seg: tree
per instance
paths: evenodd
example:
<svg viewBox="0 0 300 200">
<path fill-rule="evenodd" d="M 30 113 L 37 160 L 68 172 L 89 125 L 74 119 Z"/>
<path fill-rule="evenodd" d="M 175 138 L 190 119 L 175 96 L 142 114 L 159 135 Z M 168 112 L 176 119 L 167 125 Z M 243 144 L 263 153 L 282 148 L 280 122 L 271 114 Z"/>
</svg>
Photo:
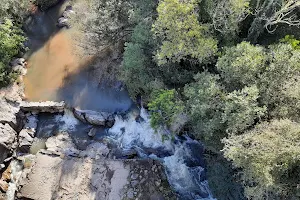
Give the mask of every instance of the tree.
<svg viewBox="0 0 300 200">
<path fill-rule="evenodd" d="M 23 22 L 22 21 L 26 15 L 28 15 L 30 10 L 34 5 L 32 2 L 32 0 L 1 0 L 0 13 L 0 19 L 2 20 L 6 18 L 19 22 Z"/>
<path fill-rule="evenodd" d="M 173 62 L 179 62 L 182 60 L 190 58 L 198 60 L 198 62 L 203 63 L 208 62 L 217 53 L 217 42 L 209 33 L 208 25 L 200 24 L 198 20 L 198 15 L 196 11 L 198 0 L 186 0 L 182 1 L 178 0 L 161 0 L 157 8 L 158 17 L 153 25 L 153 31 L 155 36 L 163 43 L 156 54 L 158 65 L 166 64 L 168 61 Z"/>
<path fill-rule="evenodd" d="M 22 36 L 22 32 L 19 28 L 15 27 L 11 20 L 6 19 L 4 23 L 0 25 L 0 42 L 1 40 L 0 47 L 0 87 L 6 86 L 7 85 L 11 83 L 15 77 L 9 67 L 9 63 L 13 57 L 14 56 L 18 54 L 23 42 L 26 38 Z"/>
<path fill-rule="evenodd" d="M 241 133 L 245 130 L 250 127 L 254 124 L 256 119 L 260 119 L 264 114 L 266 110 L 266 107 L 259 107 L 257 100 L 259 96 L 259 91 L 255 85 L 250 87 L 246 87 L 239 91 L 234 91 L 228 94 L 225 99 L 224 112 L 222 115 L 222 122 L 227 124 L 227 129 L 226 129 L 228 133 L 233 134 Z"/>
<path fill-rule="evenodd" d="M 115 44 L 130 39 L 130 35 L 131 35 L 135 26 L 141 21 L 152 17 L 152 15 L 155 11 L 156 1 L 148 0 L 128 0 L 130 1 L 122 0 L 92 0 L 88 1 L 83 1 L 74 5 L 74 9 L 77 15 L 71 21 L 72 26 L 77 26 L 84 34 L 83 41 L 80 41 L 80 45 L 91 54 L 94 54 L 100 50 L 103 46 Z"/>
<path fill-rule="evenodd" d="M 214 28 L 219 32 L 223 34 L 225 38 L 226 37 L 233 38 L 239 31 L 239 23 L 243 21 L 250 13 L 250 9 L 249 4 L 250 0 L 219 0 L 221 1 L 217 1 L 211 5 L 210 12 L 209 12 L 211 16 Z"/>
<path fill-rule="evenodd" d="M 160 128 L 165 126 L 169 128 L 174 120 L 175 122 L 175 117 L 176 117 L 183 112 L 184 107 L 182 102 L 178 97 L 177 92 L 173 89 L 171 90 L 158 90 L 153 92 L 151 100 L 148 105 L 151 115 L 151 126 L 156 130 Z"/>
<path fill-rule="evenodd" d="M 283 42 L 281 43 L 287 43 L 291 45 L 293 49 L 297 49 L 300 50 L 300 40 L 298 40 L 294 37 L 296 36 L 291 35 L 287 35 L 279 41 Z"/>
<path fill-rule="evenodd" d="M 264 72 L 260 76 L 258 85 L 261 95 L 261 102 L 268 107 L 269 111 L 269 115 L 272 117 L 285 118 L 293 118 L 294 120 L 298 120 L 299 116 L 300 94 L 298 93 L 300 86 L 299 82 L 300 74 L 300 65 L 299 61 L 300 57 L 300 51 L 293 48 L 290 44 L 282 43 L 278 43 L 280 44 L 273 45 L 269 47 L 268 59 L 268 63 L 270 63 L 266 68 Z"/>
<path fill-rule="evenodd" d="M 163 82 L 159 79 L 157 75 L 158 71 L 156 64 L 152 59 L 153 54 L 152 54 L 155 44 L 156 46 L 155 42 L 152 38 L 151 25 L 151 21 L 143 21 L 138 24 L 134 29 L 131 38 L 130 42 L 125 43 L 125 49 L 123 57 L 123 62 L 120 72 L 121 70 L 120 78 L 125 82 L 130 95 L 130 96 L 134 98 L 138 95 L 142 95 L 145 103 L 147 103 L 153 90 L 157 90 L 165 88 Z"/>
<path fill-rule="evenodd" d="M 270 33 L 274 33 L 279 25 L 286 24 L 290 26 L 300 26 L 300 20 L 299 15 L 296 10 L 300 8 L 300 2 L 297 0 L 255 0 L 253 13 L 254 17 L 255 17 L 249 29 L 248 36 L 248 40 L 249 40 L 255 43 L 260 35 L 266 30 Z"/>
<path fill-rule="evenodd" d="M 225 136 L 224 126 L 222 122 L 222 115 L 225 95 L 222 90 L 223 90 L 222 86 L 218 83 L 219 79 L 218 75 L 213 75 L 207 72 L 196 74 L 194 83 L 187 84 L 184 89 L 184 93 L 187 98 L 186 105 L 193 127 L 195 133 L 197 138 L 205 141 L 207 145 L 215 146 L 220 143 L 220 139 Z"/>
<path fill-rule="evenodd" d="M 224 53 L 218 60 L 216 65 L 218 70 L 221 72 L 221 76 L 225 83 L 227 88 L 231 91 L 237 89 L 241 89 L 246 86 L 250 86 L 251 85 L 256 84 L 259 75 L 265 68 L 267 57 L 264 48 L 259 46 L 254 46 L 247 42 L 243 42 L 233 47 L 226 48 Z"/>
<path fill-rule="evenodd" d="M 243 172 L 243 181 L 246 186 L 245 191 L 246 196 L 250 199 L 258 200 L 265 199 L 298 199 L 299 195 L 298 186 L 300 178 L 300 158 L 299 154 L 300 150 L 300 124 L 288 120 L 274 120 L 269 123 L 265 122 L 256 126 L 253 130 L 247 132 L 241 135 L 233 135 L 229 138 L 224 140 L 225 146 L 223 150 L 226 158 L 232 161 L 235 167 L 242 168 Z"/>
</svg>

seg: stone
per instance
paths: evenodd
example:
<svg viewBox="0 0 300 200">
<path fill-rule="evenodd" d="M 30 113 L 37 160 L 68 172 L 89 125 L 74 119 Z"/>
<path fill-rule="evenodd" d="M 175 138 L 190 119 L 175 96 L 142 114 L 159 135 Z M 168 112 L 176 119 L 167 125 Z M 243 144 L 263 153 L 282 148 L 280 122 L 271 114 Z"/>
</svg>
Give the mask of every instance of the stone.
<svg viewBox="0 0 300 200">
<path fill-rule="evenodd" d="M 0 158 L 0 163 L 3 163 L 4 160 L 9 157 L 9 155 L 12 151 L 12 150 L 16 148 L 17 144 L 16 141 L 17 137 L 17 133 L 16 132 L 10 125 L 6 124 L 1 124 L 0 122 L 0 153 L 1 151 Z"/>
<path fill-rule="evenodd" d="M 137 174 L 132 174 L 131 177 L 132 181 L 133 180 L 137 179 L 139 175 Z"/>
<path fill-rule="evenodd" d="M 0 190 L 3 192 L 7 192 L 8 190 L 9 185 L 6 181 L 0 180 Z"/>
<path fill-rule="evenodd" d="M 65 104 L 63 101 L 61 102 L 45 101 L 47 102 L 30 102 L 22 101 L 20 105 L 20 109 L 24 112 L 41 113 L 62 113 L 64 112 Z"/>
<path fill-rule="evenodd" d="M 85 123 L 87 123 L 96 126 L 109 126 L 109 127 L 113 126 L 113 125 L 115 121 L 113 115 L 105 112 L 100 112 L 88 110 L 81 110 L 74 108 L 73 111 L 75 117 L 79 120 Z"/>
<path fill-rule="evenodd" d="M 162 181 L 158 180 L 156 182 L 155 180 L 155 184 L 158 188 L 160 186 L 161 182 Z"/>
<path fill-rule="evenodd" d="M 75 13 L 72 9 L 68 9 L 66 8 L 67 9 L 63 12 L 62 17 L 66 18 L 70 18 L 72 14 L 73 15 Z"/>
<path fill-rule="evenodd" d="M 18 73 L 23 76 L 25 76 L 27 73 L 27 69 L 20 65 L 15 65 L 17 66 L 13 66 L 12 69 L 13 71 Z"/>
<path fill-rule="evenodd" d="M 127 192 L 127 198 L 131 199 L 134 198 L 134 192 L 132 188 L 130 188 Z"/>
<path fill-rule="evenodd" d="M 9 165 L 7 169 L 2 173 L 1 180 L 8 182 L 11 180 L 11 173 L 12 173 L 11 169 L 11 165 Z"/>
<path fill-rule="evenodd" d="M 60 133 L 56 136 L 51 137 L 46 140 L 46 149 L 51 152 L 58 152 L 68 154 L 72 154 L 77 151 L 76 147 L 68 133 L 62 132 L 64 133 Z"/>
<path fill-rule="evenodd" d="M 22 92 L 21 88 L 16 84 L 7 87 L 0 90 L 0 123 L 7 123 L 15 129 L 17 129 L 19 124 L 17 117 L 20 110 L 20 103 L 22 100 L 20 96 Z"/>
<path fill-rule="evenodd" d="M 12 67 L 15 66 L 20 66 L 25 67 L 26 65 L 27 64 L 25 59 L 23 58 L 16 58 L 16 59 L 10 62 L 10 64 Z"/>
<path fill-rule="evenodd" d="M 61 16 L 58 20 L 57 26 L 61 28 L 64 27 L 68 27 L 69 26 L 68 21 L 69 21 L 68 18 L 62 17 Z"/>
<path fill-rule="evenodd" d="M 30 147 L 34 140 L 35 130 L 29 129 L 23 129 L 19 134 L 19 146 L 18 144 L 19 149 L 23 151 L 24 152 L 28 152 L 30 148 Z"/>
<path fill-rule="evenodd" d="M 136 180 L 132 181 L 131 182 L 131 186 L 134 187 L 135 187 L 140 183 Z"/>
<path fill-rule="evenodd" d="M 108 155 L 110 151 L 108 147 L 104 144 L 99 142 L 95 142 L 89 145 L 88 145 L 85 151 L 81 151 L 79 155 L 81 157 L 89 157 L 95 159 L 104 158 Z"/>
<path fill-rule="evenodd" d="M 88 136 L 93 137 L 96 135 L 97 129 L 95 128 L 91 128 L 89 132 L 88 131 Z"/>
<path fill-rule="evenodd" d="M 31 172 L 26 175 L 22 176 L 18 183 L 17 199 L 33 199 L 37 200 L 64 199 L 88 199 L 101 200 L 105 199 L 110 200 L 133 199 L 137 196 L 141 199 L 149 199 L 154 194 L 165 199 L 176 199 L 175 194 L 167 192 L 171 188 L 166 186 L 162 191 L 155 187 L 155 181 L 160 180 L 160 175 L 163 171 L 153 174 L 151 170 L 152 165 L 158 165 L 152 160 L 122 160 L 100 159 L 95 159 L 88 156 L 82 157 L 62 157 L 39 153 L 36 156 L 35 161 L 30 170 Z M 141 171 L 141 169 L 146 169 L 150 172 L 145 179 L 143 185 L 137 184 L 129 179 L 131 174 L 135 174 L 135 171 Z M 129 184 L 137 185 L 135 191 Z M 94 148 L 100 147 L 98 143 Z M 91 150 L 87 148 L 86 153 Z"/>
<path fill-rule="evenodd" d="M 127 159 L 132 159 L 136 157 L 137 157 L 138 153 L 135 149 L 128 149 L 130 150 L 125 150 L 121 152 L 122 158 Z"/>
</svg>

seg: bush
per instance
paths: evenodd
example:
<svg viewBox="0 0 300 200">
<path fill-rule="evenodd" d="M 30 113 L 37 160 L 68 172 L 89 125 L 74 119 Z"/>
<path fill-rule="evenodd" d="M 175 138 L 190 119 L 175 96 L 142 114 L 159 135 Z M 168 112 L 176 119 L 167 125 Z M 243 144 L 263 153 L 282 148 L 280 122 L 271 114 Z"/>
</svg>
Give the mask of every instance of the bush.
<svg viewBox="0 0 300 200">
<path fill-rule="evenodd" d="M 148 104 L 151 115 L 151 126 L 156 130 L 161 127 L 167 126 L 168 129 L 177 116 L 182 113 L 184 108 L 183 105 L 182 101 L 179 99 L 177 94 L 175 90 L 174 89 L 172 90 L 159 90 L 155 91 L 152 93 L 152 97 L 150 103 Z"/>
<path fill-rule="evenodd" d="M 21 47 L 25 39 L 26 38 L 22 36 L 22 31 L 13 24 L 11 20 L 6 19 L 4 23 L 0 25 L 0 42 L 1 40 L 0 47 L 0 87 L 6 86 L 15 80 L 16 76 L 12 71 L 10 67 L 9 68 L 9 63 L 12 59 L 12 58 L 18 54 Z"/>
<path fill-rule="evenodd" d="M 256 126 L 253 130 L 247 132 L 241 135 L 236 136 L 232 136 L 224 141 L 225 143 L 224 153 L 226 158 L 232 161 L 235 166 L 243 169 L 243 180 L 246 187 L 246 196 L 250 199 L 259 200 L 267 198 L 268 199 L 295 199 L 299 198 L 299 194 L 300 166 L 300 158 L 299 154 L 300 150 L 300 124 L 287 120 L 274 120 L 269 123 L 265 122 Z"/>
</svg>

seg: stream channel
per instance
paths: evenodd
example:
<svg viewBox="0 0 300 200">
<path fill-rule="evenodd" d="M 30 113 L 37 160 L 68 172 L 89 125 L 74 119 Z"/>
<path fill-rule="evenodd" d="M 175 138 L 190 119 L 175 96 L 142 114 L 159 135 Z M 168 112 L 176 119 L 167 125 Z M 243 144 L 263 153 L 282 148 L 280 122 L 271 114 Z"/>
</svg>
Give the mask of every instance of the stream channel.
<svg viewBox="0 0 300 200">
<path fill-rule="evenodd" d="M 162 141 L 162 133 L 157 133 L 151 128 L 149 116 L 145 108 L 138 109 L 132 101 L 126 91 L 102 85 L 100 88 L 98 83 L 93 81 L 93 73 L 89 69 L 88 57 L 80 56 L 80 52 L 75 52 L 74 39 L 76 36 L 75 31 L 71 29 L 57 29 L 56 24 L 57 20 L 65 8 L 64 2 L 44 12 L 40 11 L 26 21 L 25 28 L 27 35 L 29 39 L 27 45 L 31 50 L 25 55 L 28 62 L 28 73 L 24 79 L 25 85 L 25 94 L 28 101 L 65 101 L 69 107 L 74 107 L 87 110 L 102 111 L 116 113 L 114 126 L 110 128 L 98 128 L 96 135 L 92 138 L 86 135 L 91 126 L 84 124 L 75 118 L 72 112 L 67 109 L 63 115 L 40 114 L 38 117 L 38 125 L 36 137 L 43 139 L 51 137 L 55 132 L 62 131 L 68 132 L 79 149 L 85 149 L 86 146 L 93 141 L 110 141 L 112 149 L 115 153 L 113 158 L 122 159 L 122 151 L 135 150 L 139 159 L 149 158 L 159 160 L 165 167 L 169 183 L 177 194 L 179 199 L 186 200 L 209 199 L 213 199 L 209 189 L 205 174 L 205 164 L 203 158 L 203 147 L 201 143 L 186 136 L 181 137 L 177 137 L 172 141 Z M 137 111 L 140 115 L 139 120 L 135 120 Z"/>
</svg>

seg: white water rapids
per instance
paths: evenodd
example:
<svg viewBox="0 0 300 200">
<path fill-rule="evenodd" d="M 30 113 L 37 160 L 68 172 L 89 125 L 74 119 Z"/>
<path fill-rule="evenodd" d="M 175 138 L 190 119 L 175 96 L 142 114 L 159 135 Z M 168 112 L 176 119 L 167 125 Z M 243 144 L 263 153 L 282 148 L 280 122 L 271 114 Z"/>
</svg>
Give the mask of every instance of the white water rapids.
<svg viewBox="0 0 300 200">
<path fill-rule="evenodd" d="M 142 120 L 136 121 L 136 116 L 131 112 L 127 113 L 126 116 L 116 115 L 115 119 L 115 123 L 113 127 L 99 134 L 115 144 L 115 149 L 122 151 L 133 149 L 137 151 L 140 158 L 150 158 L 158 160 L 164 165 L 169 182 L 174 191 L 177 193 L 180 200 L 214 200 L 208 186 L 205 174 L 203 155 L 203 146 L 198 142 L 188 137 L 176 138 L 173 141 L 169 140 L 162 141 L 162 137 L 163 133 L 161 131 L 155 132 L 150 125 L 150 119 L 146 110 L 142 108 L 140 114 Z M 77 141 L 82 142 L 81 146 L 85 145 L 88 139 L 86 131 L 90 129 L 90 125 L 84 125 L 74 117 L 71 111 L 66 110 L 65 115 L 47 116 L 42 119 L 40 117 L 37 137 L 50 137 L 54 127 L 60 131 L 66 131 Z M 19 176 L 20 168 L 15 161 L 12 164 L 12 176 Z M 12 181 L 8 194 L 9 200 L 13 200 L 16 183 Z M 43 133 L 43 136 L 38 134 Z"/>
<path fill-rule="evenodd" d="M 160 131 L 155 132 L 150 125 L 150 118 L 145 108 L 142 108 L 140 112 L 140 116 L 142 120 L 137 121 L 135 113 L 129 112 L 125 117 L 118 114 L 115 118 L 115 123 L 113 127 L 107 130 L 105 137 L 114 142 L 119 150 L 125 150 L 134 149 L 138 151 L 140 157 L 145 158 L 151 158 L 159 160 L 165 167 L 169 183 L 178 194 L 180 199 L 185 200 L 213 200 L 205 175 L 204 162 L 202 156 L 203 147 L 200 143 L 187 137 L 179 139 L 175 137 L 175 141 L 167 140 L 163 141 L 162 138 L 163 133 Z M 54 119 L 61 124 L 60 130 L 61 129 L 68 131 L 74 131 L 79 122 L 74 117 L 71 112 L 67 111 L 64 116 L 58 116 Z"/>
</svg>

